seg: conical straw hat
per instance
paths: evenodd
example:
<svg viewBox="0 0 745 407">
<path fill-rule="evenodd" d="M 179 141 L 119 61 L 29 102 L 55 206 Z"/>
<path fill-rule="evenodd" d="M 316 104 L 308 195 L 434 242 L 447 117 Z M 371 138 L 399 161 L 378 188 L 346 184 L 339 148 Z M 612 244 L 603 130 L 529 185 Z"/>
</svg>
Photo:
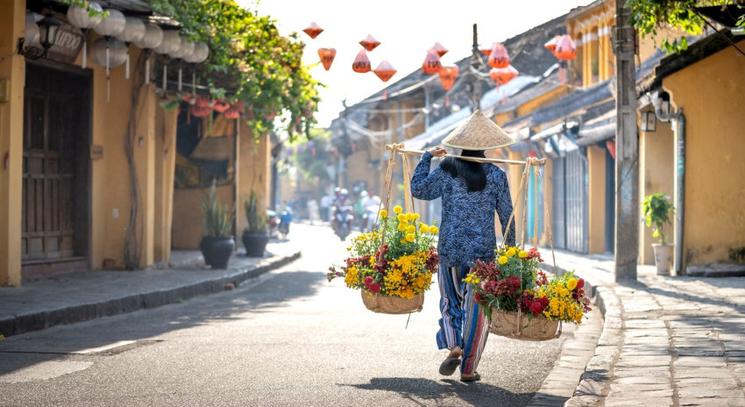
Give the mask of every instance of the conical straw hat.
<svg viewBox="0 0 745 407">
<path fill-rule="evenodd" d="M 449 147 L 468 150 L 489 150 L 507 146 L 513 144 L 514 140 L 494 122 L 485 116 L 481 111 L 477 110 L 470 117 L 467 121 L 455 129 L 443 140 L 442 144 Z"/>
</svg>

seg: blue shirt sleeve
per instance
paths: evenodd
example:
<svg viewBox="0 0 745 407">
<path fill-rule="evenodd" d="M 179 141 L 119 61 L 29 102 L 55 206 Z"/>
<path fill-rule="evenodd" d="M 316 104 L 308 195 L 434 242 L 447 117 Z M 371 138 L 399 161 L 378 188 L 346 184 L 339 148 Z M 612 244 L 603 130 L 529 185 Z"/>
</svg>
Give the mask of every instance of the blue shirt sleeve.
<svg viewBox="0 0 745 407">
<path fill-rule="evenodd" d="M 497 169 L 498 180 L 498 185 L 496 207 L 502 229 L 502 233 L 505 238 L 505 244 L 511 246 L 515 246 L 515 218 L 508 226 L 507 224 L 513 212 L 513 208 L 511 195 L 506 175 L 503 170 Z"/>
<path fill-rule="evenodd" d="M 431 152 L 425 152 L 417 166 L 412 177 L 411 184 L 412 195 L 417 199 L 426 200 L 433 200 L 442 196 L 442 187 L 444 174 L 441 168 L 437 168 L 430 173 L 430 168 L 432 156 Z"/>
</svg>

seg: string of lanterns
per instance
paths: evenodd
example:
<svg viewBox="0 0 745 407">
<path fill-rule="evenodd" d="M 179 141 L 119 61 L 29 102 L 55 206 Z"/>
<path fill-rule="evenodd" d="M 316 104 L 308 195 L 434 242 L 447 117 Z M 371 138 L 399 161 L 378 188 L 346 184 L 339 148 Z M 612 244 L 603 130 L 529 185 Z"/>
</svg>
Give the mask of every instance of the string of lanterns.
<svg viewBox="0 0 745 407">
<path fill-rule="evenodd" d="M 175 30 L 163 30 L 158 25 L 144 21 L 136 17 L 126 16 L 119 10 L 102 8 L 97 2 L 90 1 L 88 7 L 70 6 L 67 11 L 67 19 L 72 25 L 81 29 L 84 36 L 82 62 L 82 67 L 87 68 L 88 46 L 85 40 L 90 28 L 102 37 L 95 40 L 91 46 L 93 63 L 105 67 L 107 80 L 107 100 L 110 100 L 110 70 L 125 64 L 125 78 L 129 79 L 130 63 L 129 46 L 133 44 L 147 52 L 153 52 L 164 56 L 166 62 L 163 66 L 162 89 L 167 89 L 168 63 L 172 61 L 178 62 L 178 92 L 182 91 L 182 63 L 197 64 L 204 62 L 209 56 L 209 47 L 204 42 L 193 42 Z M 151 74 L 149 57 L 145 59 L 145 83 L 149 83 Z M 192 89 L 196 89 L 196 73 L 192 74 Z"/>
<path fill-rule="evenodd" d="M 505 85 L 518 76 L 520 72 L 511 65 L 511 61 L 508 50 L 503 44 L 494 42 L 490 47 L 483 47 L 479 49 L 490 67 L 489 76 L 497 86 Z M 443 89 L 449 91 L 454 85 L 460 72 L 457 66 L 443 66 L 441 59 L 449 50 L 437 41 L 427 52 L 422 65 L 422 72 L 427 75 L 438 74 Z M 357 73 L 366 73 L 372 70 L 383 82 L 387 82 L 395 75 L 396 71 L 388 61 L 384 60 L 373 70 L 367 54 L 382 44 L 369 34 L 367 37 L 359 42 L 363 49 L 356 56 L 352 64 L 352 70 Z M 576 45 L 569 35 L 560 35 L 553 38 L 544 45 L 561 63 L 563 71 L 565 62 L 576 58 Z M 329 71 L 336 56 L 336 50 L 332 48 L 319 48 L 318 53 L 325 70 Z M 302 30 L 313 40 L 325 30 L 313 22 Z"/>
</svg>

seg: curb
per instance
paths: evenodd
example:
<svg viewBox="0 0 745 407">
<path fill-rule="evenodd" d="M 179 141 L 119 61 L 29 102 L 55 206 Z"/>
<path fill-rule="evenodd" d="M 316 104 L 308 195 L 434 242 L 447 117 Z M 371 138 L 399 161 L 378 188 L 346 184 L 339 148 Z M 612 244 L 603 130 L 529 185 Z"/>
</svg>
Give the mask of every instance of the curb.
<svg viewBox="0 0 745 407">
<path fill-rule="evenodd" d="M 242 271 L 232 275 L 191 284 L 174 287 L 169 289 L 128 295 L 99 302 L 75 305 L 68 307 L 19 315 L 0 320 L 0 333 L 6 337 L 32 331 L 45 329 L 56 325 L 69 324 L 151 308 L 175 303 L 198 296 L 211 294 L 224 291 L 226 284 L 232 283 L 236 286 L 242 282 L 268 272 L 282 267 L 300 258 L 302 253 L 298 251 L 290 255 L 284 256 L 260 266 Z"/>
<path fill-rule="evenodd" d="M 588 296 L 595 298 L 595 304 L 604 319 L 601 334 L 598 340 L 593 356 L 584 368 L 573 394 L 563 405 L 567 407 L 578 407 L 601 406 L 609 392 L 610 380 L 615 363 L 619 357 L 623 340 L 622 330 L 623 326 L 623 311 L 620 301 L 612 288 L 593 284 L 585 278 Z M 542 268 L 548 272 L 553 271 L 553 267 L 543 263 Z M 568 271 L 557 266 L 558 275 Z"/>
</svg>

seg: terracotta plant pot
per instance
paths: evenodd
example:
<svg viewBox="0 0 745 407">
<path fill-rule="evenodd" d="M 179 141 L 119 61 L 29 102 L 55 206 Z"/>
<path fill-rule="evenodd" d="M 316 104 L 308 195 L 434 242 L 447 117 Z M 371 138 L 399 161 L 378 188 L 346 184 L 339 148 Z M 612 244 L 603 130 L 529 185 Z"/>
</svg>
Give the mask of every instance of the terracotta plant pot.
<svg viewBox="0 0 745 407">
<path fill-rule="evenodd" d="M 672 261 L 673 245 L 669 244 L 652 244 L 654 252 L 657 271 L 657 275 L 669 276 L 671 275 Z"/>
<path fill-rule="evenodd" d="M 226 269 L 233 251 L 235 248 L 235 242 L 233 237 L 213 237 L 205 236 L 200 243 L 200 248 L 206 264 L 210 266 L 214 269 Z"/>
<path fill-rule="evenodd" d="M 269 236 L 266 232 L 262 233 L 258 233 L 245 231 L 242 236 L 242 240 L 246 253 L 247 257 L 263 257 L 264 255 L 265 249 L 269 240 Z"/>
</svg>

